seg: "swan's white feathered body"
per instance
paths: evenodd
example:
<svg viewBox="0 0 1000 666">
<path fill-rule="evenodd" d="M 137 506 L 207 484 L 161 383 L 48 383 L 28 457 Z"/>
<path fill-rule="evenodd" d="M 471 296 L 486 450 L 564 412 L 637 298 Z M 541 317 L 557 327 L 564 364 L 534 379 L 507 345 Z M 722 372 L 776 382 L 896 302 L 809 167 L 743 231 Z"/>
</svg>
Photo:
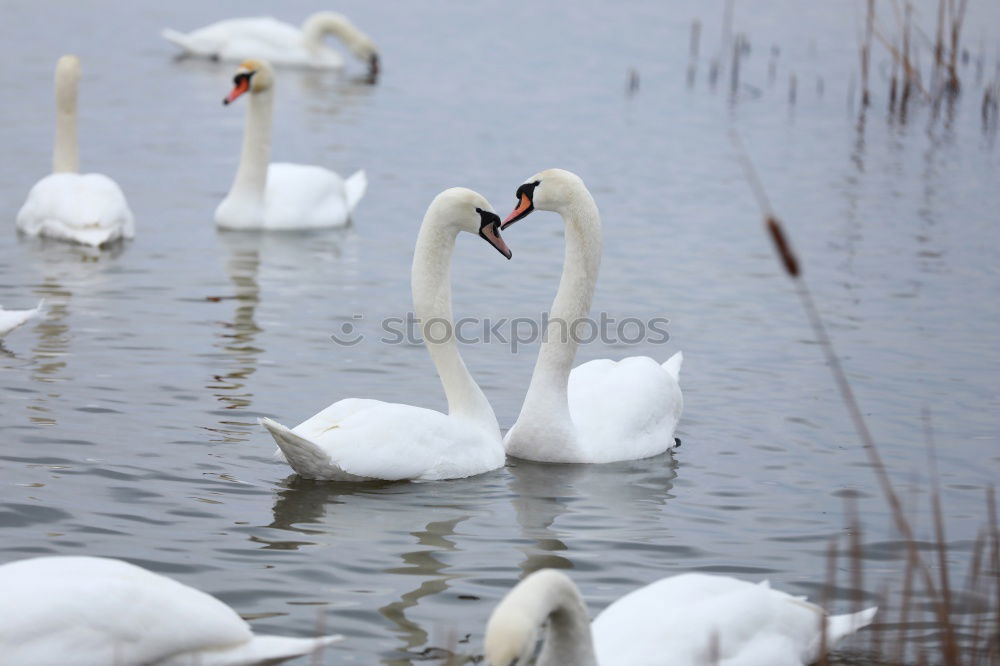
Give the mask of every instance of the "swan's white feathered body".
<svg viewBox="0 0 1000 666">
<path fill-rule="evenodd" d="M 79 153 L 77 131 L 77 102 L 80 73 L 79 60 L 74 56 L 63 56 L 57 63 L 55 81 L 56 112 L 56 133 L 53 155 L 53 173 L 41 179 L 30 191 L 26 201 L 17 215 L 17 229 L 30 236 L 43 236 L 96 247 L 134 237 L 134 218 L 121 189 L 111 178 L 99 173 L 79 174 Z"/>
<path fill-rule="evenodd" d="M 436 328 L 434 336 L 423 335 L 448 399 L 448 414 L 418 407 L 367 399 L 342 399 L 291 429 L 269 419 L 260 419 L 279 446 L 279 452 L 298 474 L 307 478 L 349 481 L 370 479 L 393 480 L 436 480 L 469 477 L 503 466 L 505 455 L 496 417 L 489 403 L 469 373 L 459 353 L 454 337 L 443 338 Z M 483 196 L 463 188 L 453 188 L 438 195 L 427 210 L 417 240 L 411 273 L 415 314 L 421 323 L 451 321 L 450 261 L 457 234 L 462 231 L 479 234 L 509 258 L 511 254 L 498 235 L 499 219 Z"/>
<path fill-rule="evenodd" d="M 230 191 L 216 209 L 215 220 L 219 228 L 244 230 L 253 229 L 284 230 L 330 228 L 346 225 L 368 186 L 364 170 L 359 170 L 345 180 L 333 171 L 319 166 L 270 162 L 273 98 L 273 70 L 266 61 L 248 60 L 240 66 L 235 79 L 240 82 L 226 99 L 227 104 L 245 93 L 250 92 L 240 162 Z"/>
<path fill-rule="evenodd" d="M 284 163 L 270 163 L 267 169 L 267 180 L 262 201 L 255 197 L 245 197 L 240 193 L 230 194 L 217 208 L 215 218 L 219 227 L 229 229 L 257 229 L 280 230 L 313 229 L 344 226 L 350 221 L 351 215 L 368 187 L 365 171 L 360 169 L 345 180 L 339 174 L 319 166 Z"/>
<path fill-rule="evenodd" d="M 504 464 L 505 456 L 498 433 L 479 426 L 475 421 L 455 418 L 434 410 L 403 404 L 367 399 L 346 399 L 337 402 L 290 430 L 270 419 L 260 420 L 279 444 L 279 451 L 298 474 L 306 478 L 351 481 L 371 479 L 390 480 L 437 480 L 468 477 L 496 469 Z"/>
<path fill-rule="evenodd" d="M 485 642 L 487 661 L 493 666 L 506 666 L 531 653 L 540 630 L 544 641 L 536 666 L 785 666 L 800 666 L 814 662 L 822 652 L 872 622 L 877 608 L 831 617 L 814 604 L 771 588 L 767 582 L 755 584 L 729 577 L 692 573 L 665 578 L 627 594 L 609 605 L 591 624 L 578 589 L 565 573 L 552 569 L 535 572 L 518 584 L 497 606 L 488 623 Z M 825 645 L 821 627 L 825 621 Z"/>
<path fill-rule="evenodd" d="M 266 663 L 314 652 L 342 637 L 334 636 L 315 638 L 290 638 L 254 635 L 249 625 L 232 609 L 214 597 L 173 580 L 119 560 L 93 557 L 68 556 L 64 557 L 42 557 L 12 562 L 0 568 L 0 662 L 25 666 L 45 666 L 69 663 L 81 666 L 131 665 L 136 664 L 219 666 Z"/>
<path fill-rule="evenodd" d="M 691 573 L 665 578 L 621 597 L 599 614 L 591 625 L 597 661 L 600 666 L 759 666 L 799 666 L 813 663 L 821 654 L 821 619 L 826 621 L 826 645 L 833 646 L 846 636 L 869 624 L 875 615 L 875 608 L 848 615 L 830 616 L 820 607 L 770 587 L 766 582 L 755 584 L 729 577 Z"/>
<path fill-rule="evenodd" d="M 41 311 L 44 305 L 44 298 L 34 309 L 20 310 L 6 310 L 0 305 L 0 339 L 38 315 Z"/>
<path fill-rule="evenodd" d="M 646 356 L 627 357 L 621 360 L 595 359 L 572 369 L 568 381 L 568 406 L 573 428 L 573 437 L 553 439 L 549 430 L 543 428 L 532 433 L 524 432 L 529 426 L 515 425 L 508 434 L 508 452 L 516 457 L 536 459 L 543 455 L 547 461 L 601 463 L 644 458 L 659 454 L 674 444 L 674 431 L 682 413 L 683 401 L 678 375 L 684 355 L 678 351 L 663 365 Z"/>
<path fill-rule="evenodd" d="M 249 59 L 267 60 L 275 65 L 320 69 L 341 69 L 344 65 L 344 59 L 338 52 L 324 45 L 321 41 L 326 34 L 336 35 L 359 58 L 369 61 L 377 52 L 374 43 L 343 16 L 332 12 L 320 12 L 309 17 L 300 28 L 271 17 L 253 17 L 222 20 L 185 34 L 169 29 L 162 31 L 163 37 L 181 48 L 186 54 L 225 61 L 238 62 Z"/>
<path fill-rule="evenodd" d="M 606 359 L 594 360 L 572 368 L 578 343 L 573 336 L 578 324 L 588 315 L 598 274 L 602 247 L 600 214 L 582 179 L 565 170 L 551 169 L 535 175 L 518 190 L 519 204 L 503 226 L 511 225 L 535 209 L 559 211 L 566 223 L 566 253 L 559 288 L 550 311 L 548 328 L 520 414 L 505 438 L 505 448 L 511 456 L 547 462 L 602 463 L 643 458 L 662 453 L 674 445 L 674 431 L 684 408 L 679 379 L 683 356 L 679 351 L 661 364 L 648 357 L 631 357 L 618 361 Z"/>
<path fill-rule="evenodd" d="M 17 228 L 29 236 L 42 236 L 74 242 L 95 247 L 134 237 L 134 219 L 122 191 L 115 182 L 103 174 L 52 173 L 34 185 L 17 216 Z"/>
</svg>

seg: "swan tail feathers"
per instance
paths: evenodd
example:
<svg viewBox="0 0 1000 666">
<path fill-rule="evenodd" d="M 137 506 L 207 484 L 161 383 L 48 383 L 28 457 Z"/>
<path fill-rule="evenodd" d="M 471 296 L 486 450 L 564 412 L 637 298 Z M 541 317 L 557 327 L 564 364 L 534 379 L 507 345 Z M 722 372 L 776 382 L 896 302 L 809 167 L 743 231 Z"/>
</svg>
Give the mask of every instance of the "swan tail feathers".
<svg viewBox="0 0 1000 666">
<path fill-rule="evenodd" d="M 832 647 L 845 637 L 854 633 L 872 623 L 879 607 L 872 607 L 858 612 L 847 614 L 831 616 L 827 618 L 827 646 Z"/>
<path fill-rule="evenodd" d="M 367 188 L 367 177 L 365 171 L 362 169 L 357 171 L 344 181 L 344 185 L 345 195 L 348 211 L 352 213 L 365 193 Z"/>
<path fill-rule="evenodd" d="M 165 39 L 185 50 L 190 52 L 195 50 L 190 38 L 186 34 L 167 28 L 166 28 L 161 31 L 161 36 Z"/>
<path fill-rule="evenodd" d="M 679 382 L 680 369 L 684 359 L 683 352 L 678 351 L 662 364 L 663 369 L 677 381 Z"/>
<path fill-rule="evenodd" d="M 256 635 L 250 640 L 238 645 L 177 655 L 182 659 L 169 659 L 166 664 L 196 663 L 200 666 L 247 666 L 251 664 L 272 663 L 295 657 L 319 653 L 327 646 L 343 640 L 343 636 L 335 635 L 313 638 L 295 638 L 265 635 Z"/>
<path fill-rule="evenodd" d="M 300 476 L 311 479 L 342 480 L 357 480 L 361 477 L 348 473 L 331 460 L 330 456 L 321 448 L 313 442 L 302 437 L 283 425 L 269 418 L 263 417 L 258 420 L 268 431 L 274 439 L 289 465 Z"/>
</svg>

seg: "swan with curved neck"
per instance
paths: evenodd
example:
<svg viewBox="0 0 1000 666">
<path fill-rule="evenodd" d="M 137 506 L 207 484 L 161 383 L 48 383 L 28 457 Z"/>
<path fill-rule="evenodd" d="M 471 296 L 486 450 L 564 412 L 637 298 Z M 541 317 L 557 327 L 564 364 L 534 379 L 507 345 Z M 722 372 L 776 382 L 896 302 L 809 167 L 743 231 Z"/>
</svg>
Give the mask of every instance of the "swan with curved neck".
<svg viewBox="0 0 1000 666">
<path fill-rule="evenodd" d="M 326 228 L 344 226 L 366 190 L 367 183 L 364 171 L 360 170 L 345 180 L 333 171 L 317 166 L 270 162 L 274 89 L 274 73 L 269 63 L 262 60 L 247 60 L 241 64 L 235 75 L 233 89 L 222 102 L 227 106 L 248 92 L 249 99 L 242 148 L 238 169 L 229 193 L 216 209 L 215 220 L 219 227 L 229 229 L 267 229 L 282 230 Z"/>
<path fill-rule="evenodd" d="M 369 78 L 374 81 L 379 71 L 378 49 L 372 39 L 341 14 L 329 11 L 322 11 L 309 16 L 299 28 L 270 17 L 229 19 L 214 23 L 186 34 L 165 28 L 162 34 L 165 38 L 180 47 L 187 54 L 220 60 L 237 62 L 253 58 L 266 59 L 276 65 L 323 69 L 341 69 L 345 61 L 338 52 L 325 45 L 325 37 L 332 36 L 340 40 L 353 55 L 367 65 Z"/>
<path fill-rule="evenodd" d="M 462 360 L 452 330 L 450 263 L 457 236 L 462 232 L 477 234 L 509 259 L 512 254 L 499 234 L 500 220 L 484 197 L 466 188 L 453 188 L 440 193 L 429 206 L 419 232 L 414 253 L 411 278 L 415 314 L 423 328 L 423 336 L 447 398 L 448 414 L 408 405 L 365 399 L 347 399 L 338 401 L 291 430 L 266 417 L 260 421 L 271 433 L 288 463 L 301 477 L 335 480 L 435 480 L 467 477 L 496 469 L 504 464 L 505 456 L 495 412 Z M 447 321 L 447 330 L 434 328 Z"/>
<path fill-rule="evenodd" d="M 134 217 L 119 186 L 111 178 L 99 173 L 80 174 L 77 123 L 77 102 L 81 68 L 77 56 L 65 55 L 57 63 L 55 76 L 56 128 L 52 164 L 53 173 L 40 180 L 32 189 L 17 216 L 17 229 L 30 236 L 44 236 L 96 247 L 134 236 Z"/>
<path fill-rule="evenodd" d="M 544 641 L 535 666 L 705 666 L 721 664 L 728 666 L 797 666 L 812 663 L 839 641 L 871 623 L 878 608 L 832 617 L 818 606 L 770 587 L 766 581 L 756 584 L 729 577 L 700 574 L 686 574 L 665 578 L 632 592 L 611 603 L 591 624 L 586 605 L 573 581 L 560 571 L 549 569 L 533 573 L 520 582 L 497 606 L 488 621 L 485 638 L 486 661 L 492 666 L 510 666 L 534 653 L 539 635 Z"/>
<path fill-rule="evenodd" d="M 193 664 L 221 666 L 244 666 L 274 662 L 312 653 L 344 638 L 340 636 L 297 638 L 254 634 L 248 624 L 230 607 L 206 593 L 118 559 L 76 556 L 47 556 L 14 561 L 0 566 L 0 647 L 5 664 Z M 311 634 L 315 628 L 306 626 L 302 632 Z"/>
<path fill-rule="evenodd" d="M 536 210 L 560 212 L 565 224 L 565 254 L 563 271 L 536 364 L 517 422 L 506 435 L 505 448 L 514 457 L 550 462 L 601 463 L 642 458 L 662 453 L 674 444 L 673 433 L 684 406 L 678 376 L 683 357 L 679 351 L 662 365 L 648 357 L 630 357 L 617 362 L 606 359 L 594 360 L 572 368 L 578 345 L 578 327 L 589 313 L 598 275 L 602 252 L 601 218 L 594 199 L 578 175 L 561 169 L 548 169 L 531 177 L 517 189 L 518 205 L 502 225 L 504 229 Z"/>
</svg>

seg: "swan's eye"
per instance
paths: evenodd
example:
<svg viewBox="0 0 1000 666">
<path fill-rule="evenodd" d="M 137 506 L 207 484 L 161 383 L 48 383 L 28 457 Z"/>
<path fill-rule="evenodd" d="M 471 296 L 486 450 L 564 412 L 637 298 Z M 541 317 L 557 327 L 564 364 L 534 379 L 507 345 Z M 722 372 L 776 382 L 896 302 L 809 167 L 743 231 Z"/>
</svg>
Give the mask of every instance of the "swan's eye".
<svg viewBox="0 0 1000 666">
<path fill-rule="evenodd" d="M 255 71 L 251 71 L 249 72 L 242 72 L 235 75 L 233 81 L 236 86 L 239 86 L 244 84 L 248 84 Z"/>
<path fill-rule="evenodd" d="M 480 208 L 476 208 L 476 212 L 480 215 L 481 222 L 480 227 L 481 230 L 494 224 L 494 229 L 500 225 L 501 221 L 498 215 L 489 211 L 485 211 Z"/>
<path fill-rule="evenodd" d="M 522 184 L 517 190 L 515 194 L 516 198 L 520 199 L 524 196 L 528 201 L 532 201 L 535 188 L 540 184 L 540 181 L 533 181 L 535 182 Z"/>
</svg>

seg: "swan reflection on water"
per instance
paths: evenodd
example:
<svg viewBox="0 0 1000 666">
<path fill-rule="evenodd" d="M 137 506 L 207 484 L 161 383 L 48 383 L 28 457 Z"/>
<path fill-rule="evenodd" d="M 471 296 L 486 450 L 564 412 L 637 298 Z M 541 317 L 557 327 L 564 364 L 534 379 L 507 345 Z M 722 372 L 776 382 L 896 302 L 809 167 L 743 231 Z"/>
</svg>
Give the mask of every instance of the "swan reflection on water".
<svg viewBox="0 0 1000 666">
<path fill-rule="evenodd" d="M 630 541 L 631 537 L 623 532 L 620 516 L 629 515 L 628 532 L 642 532 L 644 525 L 661 524 L 664 505 L 673 497 L 672 490 L 679 465 L 672 451 L 651 458 L 599 465 L 555 464 L 512 459 L 508 462 L 510 498 L 523 538 L 533 544 L 522 549 L 526 558 L 518 565 L 525 575 L 544 568 L 575 569 L 570 546 L 563 540 L 567 534 L 582 536 L 599 533 L 602 540 Z M 569 520 L 581 519 L 585 524 L 578 528 L 562 530 L 554 524 L 565 516 Z"/>
<path fill-rule="evenodd" d="M 205 298 L 211 304 L 235 301 L 235 309 L 230 319 L 208 316 L 218 325 L 213 346 L 217 351 L 207 355 L 222 366 L 211 378 L 206 386 L 220 403 L 223 410 L 248 410 L 252 407 L 254 394 L 250 389 L 250 379 L 257 370 L 259 358 L 265 351 L 258 338 L 264 329 L 257 321 L 257 312 L 262 300 L 269 298 L 276 300 L 299 298 L 311 283 L 306 277 L 314 278 L 318 269 L 343 260 L 345 240 L 350 233 L 342 228 L 304 232 L 219 231 L 217 238 L 225 253 L 225 270 L 233 287 L 232 292 L 207 294 Z M 240 421 L 233 413 L 223 413 L 221 420 L 208 428 L 222 436 L 222 441 L 246 441 L 258 431 L 255 417 Z"/>
</svg>

